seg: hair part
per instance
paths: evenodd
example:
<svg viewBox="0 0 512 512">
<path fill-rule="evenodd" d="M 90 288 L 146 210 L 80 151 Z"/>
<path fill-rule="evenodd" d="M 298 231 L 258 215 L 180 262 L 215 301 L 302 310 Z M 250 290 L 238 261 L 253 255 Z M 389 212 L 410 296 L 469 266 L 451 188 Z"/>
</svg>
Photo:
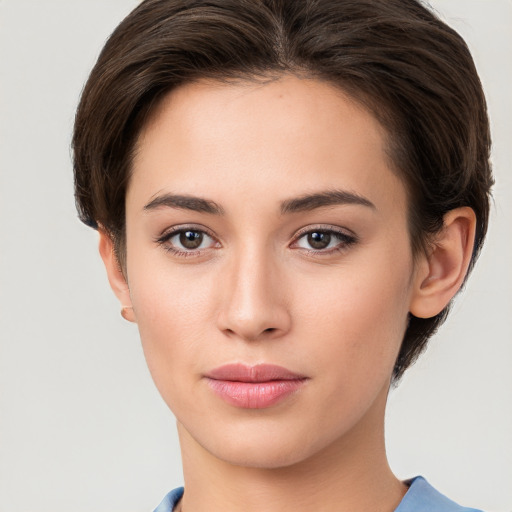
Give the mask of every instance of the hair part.
<svg viewBox="0 0 512 512">
<path fill-rule="evenodd" d="M 138 135 L 162 98 L 177 86 L 203 79 L 222 81 L 275 79 L 286 73 L 322 80 L 334 85 L 367 108 L 384 127 L 389 137 L 389 156 L 408 193 L 408 217 L 413 254 L 426 250 L 432 238 L 443 226 L 443 217 L 449 210 L 467 205 L 475 211 L 477 223 L 471 270 L 482 246 L 488 223 L 490 189 L 493 183 L 489 160 L 490 136 L 485 97 L 470 53 L 462 38 L 417 0 L 146 0 L 124 19 L 108 40 L 84 88 L 76 116 L 73 140 L 76 203 L 81 221 L 95 228 L 101 227 L 112 237 L 120 265 L 125 269 L 125 197 Z M 447 316 L 448 307 L 434 318 L 422 319 L 411 315 L 394 371 L 395 382 L 418 356 Z"/>
</svg>

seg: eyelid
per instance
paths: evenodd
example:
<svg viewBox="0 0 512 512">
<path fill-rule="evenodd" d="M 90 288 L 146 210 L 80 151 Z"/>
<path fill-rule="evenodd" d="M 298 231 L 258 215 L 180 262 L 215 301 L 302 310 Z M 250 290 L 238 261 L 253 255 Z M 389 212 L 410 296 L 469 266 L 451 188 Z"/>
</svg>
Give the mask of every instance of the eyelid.
<svg viewBox="0 0 512 512">
<path fill-rule="evenodd" d="M 177 225 L 169 227 L 163 230 L 155 239 L 156 242 L 160 241 L 165 238 L 167 239 L 171 236 L 188 230 L 193 231 L 202 232 L 206 234 L 212 238 L 218 241 L 218 240 L 214 233 L 209 229 L 204 226 L 196 224 L 184 224 L 182 225 Z"/>
<path fill-rule="evenodd" d="M 359 241 L 359 237 L 350 229 L 332 225 L 309 225 L 296 232 L 290 245 L 290 248 L 300 250 L 310 255 L 319 257 L 342 251 Z M 338 244 L 334 247 L 327 249 L 310 249 L 294 247 L 304 236 L 315 232 L 332 233 L 340 239 Z"/>
<path fill-rule="evenodd" d="M 293 236 L 293 242 L 300 238 L 304 235 L 315 231 L 322 232 L 331 232 L 343 236 L 352 238 L 358 241 L 358 237 L 352 230 L 333 225 L 324 225 L 321 224 L 317 225 L 309 225 L 299 229 Z"/>
<path fill-rule="evenodd" d="M 163 246 L 168 252 L 173 253 L 179 256 L 197 256 L 202 255 L 204 251 L 213 248 L 217 248 L 221 246 L 217 236 L 208 228 L 204 226 L 196 224 L 185 224 L 168 227 L 164 231 L 153 240 L 158 244 Z M 331 233 L 339 237 L 340 240 L 338 246 L 328 249 L 310 249 L 300 248 L 302 251 L 317 255 L 325 255 L 345 249 L 349 246 L 359 241 L 358 236 L 350 229 L 332 225 L 309 225 L 299 229 L 294 235 L 288 247 L 296 249 L 298 247 L 292 247 L 302 238 L 308 234 L 316 232 Z M 215 244 L 211 247 L 207 247 L 202 249 L 182 249 L 172 246 L 166 246 L 171 238 L 180 233 L 186 232 L 187 230 L 199 232 L 203 233 L 212 239 Z"/>
<path fill-rule="evenodd" d="M 197 257 L 202 255 L 206 250 L 219 247 L 220 243 L 217 237 L 213 233 L 213 232 L 204 226 L 195 224 L 184 224 L 182 225 L 178 225 L 172 226 L 166 229 L 154 239 L 155 243 L 162 246 L 166 251 L 179 257 Z M 187 231 L 192 231 L 204 233 L 214 241 L 214 246 L 200 249 L 181 249 L 178 247 L 173 246 L 169 244 L 170 239 L 180 233 L 186 232 Z"/>
</svg>

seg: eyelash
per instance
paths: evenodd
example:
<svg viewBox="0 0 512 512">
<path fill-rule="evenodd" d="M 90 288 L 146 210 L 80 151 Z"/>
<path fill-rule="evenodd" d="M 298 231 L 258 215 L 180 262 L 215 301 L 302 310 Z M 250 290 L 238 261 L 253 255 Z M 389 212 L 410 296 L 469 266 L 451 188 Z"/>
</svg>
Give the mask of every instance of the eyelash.
<svg viewBox="0 0 512 512">
<path fill-rule="evenodd" d="M 330 235 L 338 240 L 336 246 L 329 249 L 310 249 L 302 248 L 309 256 L 320 257 L 345 251 L 351 246 L 357 243 L 358 239 L 356 235 L 339 229 L 332 226 L 327 227 L 325 226 L 318 226 L 316 227 L 309 227 L 297 233 L 291 245 L 295 245 L 302 239 L 308 235 L 315 233 L 325 235 Z"/>
<path fill-rule="evenodd" d="M 155 241 L 164 248 L 164 250 L 179 257 L 196 257 L 201 256 L 204 250 L 194 250 L 196 249 L 183 250 L 177 249 L 168 243 L 174 237 L 183 233 L 190 232 L 203 234 L 215 240 L 214 235 L 203 227 L 191 226 L 181 226 L 179 227 L 172 228 L 161 235 Z"/>
<path fill-rule="evenodd" d="M 341 230 L 331 227 L 320 226 L 318 227 L 310 227 L 297 233 L 293 241 L 290 245 L 293 248 L 300 240 L 309 235 L 315 233 L 333 236 L 338 240 L 338 245 L 327 250 L 323 249 L 314 249 L 300 248 L 309 255 L 320 257 L 335 253 L 342 252 L 352 245 L 358 242 L 358 238 L 353 234 L 349 234 Z M 198 249 L 180 250 L 168 243 L 174 237 L 183 233 L 190 232 L 203 234 L 215 240 L 215 236 L 203 227 L 191 226 L 182 226 L 173 228 L 156 238 L 155 242 L 162 246 L 164 250 L 178 257 L 200 257 L 206 249 Z"/>
</svg>

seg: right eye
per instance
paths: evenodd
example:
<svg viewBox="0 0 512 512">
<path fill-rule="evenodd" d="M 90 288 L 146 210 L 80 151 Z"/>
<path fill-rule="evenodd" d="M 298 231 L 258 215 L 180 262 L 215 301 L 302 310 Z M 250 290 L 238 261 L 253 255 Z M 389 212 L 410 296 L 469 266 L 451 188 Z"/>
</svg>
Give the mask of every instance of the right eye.
<svg viewBox="0 0 512 512">
<path fill-rule="evenodd" d="M 204 250 L 215 247 L 218 243 L 213 237 L 204 231 L 196 228 L 186 228 L 178 228 L 168 231 L 156 241 L 161 245 L 169 252 L 176 255 L 185 257 L 200 255 Z"/>
</svg>

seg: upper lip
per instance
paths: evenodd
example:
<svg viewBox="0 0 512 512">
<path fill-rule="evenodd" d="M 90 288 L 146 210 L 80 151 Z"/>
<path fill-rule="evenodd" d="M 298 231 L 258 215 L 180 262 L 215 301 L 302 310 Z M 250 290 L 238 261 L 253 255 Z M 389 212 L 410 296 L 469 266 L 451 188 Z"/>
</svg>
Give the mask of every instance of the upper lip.
<svg viewBox="0 0 512 512">
<path fill-rule="evenodd" d="M 296 380 L 305 379 L 305 376 L 291 371 L 281 366 L 270 364 L 258 364 L 253 366 L 240 363 L 228 364 L 216 368 L 207 373 L 205 377 L 216 380 L 233 381 L 254 383 L 281 380 Z"/>
</svg>

